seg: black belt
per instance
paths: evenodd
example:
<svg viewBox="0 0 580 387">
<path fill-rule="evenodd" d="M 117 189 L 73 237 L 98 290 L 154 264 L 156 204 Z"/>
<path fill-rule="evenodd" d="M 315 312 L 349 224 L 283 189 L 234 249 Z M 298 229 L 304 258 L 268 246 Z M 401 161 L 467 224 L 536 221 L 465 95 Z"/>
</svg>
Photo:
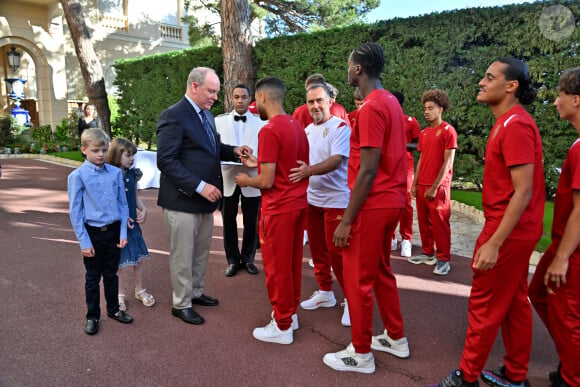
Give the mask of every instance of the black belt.
<svg viewBox="0 0 580 387">
<path fill-rule="evenodd" d="M 96 231 L 105 232 L 114 227 L 119 227 L 120 225 L 120 221 L 116 221 L 108 225 L 102 226 L 90 226 L 92 225 L 85 224 L 85 226 L 87 229 L 88 230 Z"/>
</svg>

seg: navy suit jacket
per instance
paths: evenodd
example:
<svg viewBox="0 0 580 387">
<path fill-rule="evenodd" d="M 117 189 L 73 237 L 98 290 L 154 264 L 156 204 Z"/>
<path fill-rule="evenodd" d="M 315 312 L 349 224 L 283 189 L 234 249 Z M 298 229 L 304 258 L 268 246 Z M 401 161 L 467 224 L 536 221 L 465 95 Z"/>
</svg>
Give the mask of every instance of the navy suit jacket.
<svg viewBox="0 0 580 387">
<path fill-rule="evenodd" d="M 218 208 L 219 202 L 212 203 L 196 192 L 196 188 L 202 180 L 215 186 L 223 192 L 223 182 L 219 160 L 234 161 L 238 160 L 233 146 L 222 144 L 219 135 L 216 130 L 214 119 L 210 112 L 205 111 L 217 144 L 214 148 L 204 129 L 199 115 L 189 101 L 185 97 L 161 113 L 158 120 L 157 131 L 157 166 L 161 173 L 158 200 L 158 205 L 171 210 L 190 213 L 211 213 Z"/>
</svg>

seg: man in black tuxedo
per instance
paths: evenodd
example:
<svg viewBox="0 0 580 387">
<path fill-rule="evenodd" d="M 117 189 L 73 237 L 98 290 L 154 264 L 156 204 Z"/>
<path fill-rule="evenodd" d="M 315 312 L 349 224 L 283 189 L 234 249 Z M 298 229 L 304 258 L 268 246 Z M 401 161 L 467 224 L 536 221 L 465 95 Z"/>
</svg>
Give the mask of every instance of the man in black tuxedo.
<svg viewBox="0 0 580 387">
<path fill-rule="evenodd" d="M 222 194 L 223 185 L 219 160 L 236 161 L 245 153 L 251 154 L 252 150 L 246 146 L 235 147 L 221 143 L 210 109 L 216 100 L 220 87 L 219 78 L 213 69 L 203 67 L 193 68 L 188 76 L 186 92 L 184 98 L 163 112 L 158 119 L 157 134 L 157 165 L 161 172 L 158 205 L 163 208 L 165 230 L 170 244 L 170 272 L 173 291 L 173 303 L 172 314 L 190 324 L 203 324 L 203 318 L 192 309 L 192 304 L 211 306 L 218 306 L 218 300 L 203 293 L 205 272 L 207 267 L 213 227 L 213 213 L 218 207 Z"/>
</svg>

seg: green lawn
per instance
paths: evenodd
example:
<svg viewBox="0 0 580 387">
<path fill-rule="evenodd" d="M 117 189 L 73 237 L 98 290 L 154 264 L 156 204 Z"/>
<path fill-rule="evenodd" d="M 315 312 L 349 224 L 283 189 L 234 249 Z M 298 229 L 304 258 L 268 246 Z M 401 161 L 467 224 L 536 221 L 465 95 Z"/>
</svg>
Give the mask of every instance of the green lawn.
<svg viewBox="0 0 580 387">
<path fill-rule="evenodd" d="M 52 154 L 56 157 L 58 157 L 72 160 L 84 162 L 85 159 L 83 157 L 81 151 L 70 151 L 66 152 L 60 152 Z"/>
<path fill-rule="evenodd" d="M 543 252 L 547 249 L 551 242 L 550 234 L 553 220 L 553 202 L 546 202 L 545 206 L 543 224 L 544 233 L 536 246 L 536 251 Z M 474 207 L 480 210 L 483 210 L 481 203 L 482 197 L 482 192 L 457 190 L 452 190 L 451 195 L 451 199 Z"/>
<path fill-rule="evenodd" d="M 482 199 L 482 192 L 460 190 L 452 189 L 451 192 L 451 199 L 469 205 L 483 211 L 482 203 L 481 205 Z"/>
</svg>

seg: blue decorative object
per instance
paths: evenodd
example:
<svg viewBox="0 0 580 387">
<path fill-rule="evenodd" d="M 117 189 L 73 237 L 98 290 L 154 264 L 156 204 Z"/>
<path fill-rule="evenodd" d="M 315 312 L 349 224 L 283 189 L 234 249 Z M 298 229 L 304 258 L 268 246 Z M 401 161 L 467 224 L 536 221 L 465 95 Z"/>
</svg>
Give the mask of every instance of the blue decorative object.
<svg viewBox="0 0 580 387">
<path fill-rule="evenodd" d="M 25 98 L 27 98 L 26 97 L 24 93 L 24 85 L 27 81 L 25 79 L 17 78 L 5 78 L 5 80 L 10 86 L 10 90 L 9 97 L 12 99 L 17 100 L 21 100 Z"/>
<path fill-rule="evenodd" d="M 30 122 L 30 115 L 28 111 L 20 107 L 22 99 L 26 98 L 24 91 L 24 85 L 27 81 L 25 79 L 17 78 L 5 78 L 5 80 L 10 86 L 10 90 L 9 97 L 14 101 L 15 107 L 11 110 L 11 114 L 16 120 L 20 125 L 28 125 Z"/>
<path fill-rule="evenodd" d="M 27 125 L 30 121 L 30 116 L 29 111 L 20 107 L 21 106 L 16 106 L 11 110 L 11 114 L 16 120 L 20 125 Z"/>
</svg>

